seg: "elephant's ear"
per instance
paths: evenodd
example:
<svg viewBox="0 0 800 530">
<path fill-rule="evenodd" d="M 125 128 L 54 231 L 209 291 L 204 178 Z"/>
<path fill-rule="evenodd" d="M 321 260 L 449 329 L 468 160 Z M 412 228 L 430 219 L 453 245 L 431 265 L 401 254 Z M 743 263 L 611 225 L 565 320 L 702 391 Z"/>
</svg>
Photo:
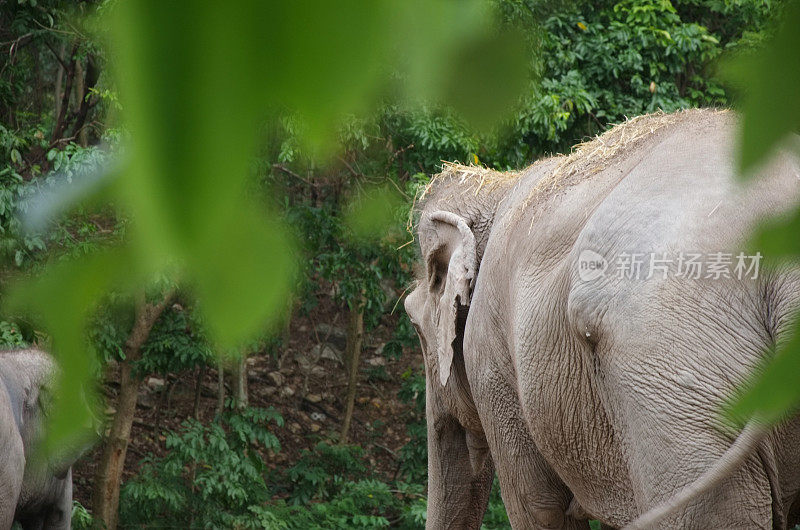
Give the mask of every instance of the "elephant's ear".
<svg viewBox="0 0 800 530">
<path fill-rule="evenodd" d="M 454 356 L 453 344 L 464 330 L 459 328 L 458 316 L 459 308 L 469 306 L 471 293 L 476 278 L 476 247 L 474 235 L 463 218 L 453 213 L 444 211 L 437 211 L 429 214 L 428 218 L 439 242 L 430 253 L 427 260 L 429 288 L 432 295 L 439 297 L 438 312 L 438 366 L 440 382 L 445 385 L 449 377 Z"/>
</svg>

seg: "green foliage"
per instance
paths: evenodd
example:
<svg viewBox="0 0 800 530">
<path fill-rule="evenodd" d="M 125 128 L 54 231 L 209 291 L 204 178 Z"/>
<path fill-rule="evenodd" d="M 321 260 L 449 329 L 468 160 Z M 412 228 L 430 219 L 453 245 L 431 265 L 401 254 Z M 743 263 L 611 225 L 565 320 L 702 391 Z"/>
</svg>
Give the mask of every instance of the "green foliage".
<svg viewBox="0 0 800 530">
<path fill-rule="evenodd" d="M 47 145 L 40 130 L 34 130 L 27 136 L 21 137 L 0 125 L 0 143 L 7 151 L 9 163 L 0 167 L 0 256 L 4 261 L 13 263 L 17 268 L 30 266 L 46 257 L 46 249 L 51 248 L 63 255 L 73 253 L 86 253 L 95 249 L 100 241 L 110 239 L 108 234 L 101 234 L 95 222 L 87 216 L 78 214 L 66 219 L 59 219 L 55 228 L 46 233 L 23 229 L 21 218 L 32 214 L 40 197 L 57 194 L 70 195 L 69 187 L 73 186 L 73 179 L 98 171 L 108 160 L 106 153 L 98 148 L 84 148 L 70 142 L 61 149 L 50 149 L 45 156 L 55 172 L 41 175 L 41 167 L 36 164 L 27 167 L 27 181 L 22 172 L 23 163 L 14 162 L 20 150 L 25 153 L 32 149 L 40 149 Z"/>
<path fill-rule="evenodd" d="M 185 307 L 177 303 L 165 309 L 155 323 L 141 349 L 141 357 L 134 365 L 138 375 L 142 376 L 151 373 L 166 374 L 170 372 L 176 373 L 212 363 L 215 358 L 213 349 L 205 336 L 203 327 L 192 307 Z M 90 341 L 96 351 L 101 364 L 112 360 L 117 361 L 125 359 L 123 347 L 129 335 L 133 322 L 133 308 L 130 298 L 111 295 L 99 309 L 89 331 Z"/>
<path fill-rule="evenodd" d="M 481 528 L 484 530 L 492 530 L 509 529 L 511 528 L 507 514 L 500 494 L 499 482 L 495 479 L 493 483 L 487 508 Z"/>
<path fill-rule="evenodd" d="M 123 360 L 125 356 L 123 346 L 131 326 L 133 317 L 131 309 L 127 304 L 108 302 L 102 308 L 97 315 L 89 330 L 90 342 L 96 351 L 98 360 L 102 364 L 109 361 Z"/>
<path fill-rule="evenodd" d="M 25 194 L 26 188 L 24 180 L 17 170 L 21 162 L 20 150 L 27 147 L 29 139 L 18 135 L 0 125 L 0 160 L 10 161 L 0 166 L 0 253 L 6 262 L 10 257 L 18 267 L 22 265 L 30 254 L 44 248 L 44 243 L 40 237 L 35 236 L 31 237 L 23 235 L 20 228 L 20 222 L 17 215 L 20 199 Z"/>
<path fill-rule="evenodd" d="M 267 427 L 267 421 L 283 424 L 275 413 L 257 409 L 247 409 L 240 413 L 227 412 L 221 422 L 205 426 L 193 420 L 185 421 L 180 433 L 168 433 L 166 443 L 168 454 L 160 459 L 150 455 L 143 460 L 139 474 L 124 486 L 121 496 L 121 521 L 128 526 L 150 527 L 155 526 L 306 529 L 343 528 L 379 528 L 393 524 L 403 528 L 421 528 L 420 507 L 421 487 L 400 483 L 393 486 L 371 477 L 364 462 L 361 448 L 320 443 L 311 451 L 305 451 L 296 464 L 285 473 L 276 475 L 277 487 L 272 492 L 264 478 L 268 470 L 261 456 L 265 450 L 278 451 L 277 441 Z"/>
<path fill-rule="evenodd" d="M 661 109 L 667 111 L 694 106 L 709 106 L 726 104 L 725 90 L 709 75 L 709 64 L 723 51 L 719 41 L 707 28 L 690 19 L 684 19 L 669 0 L 624 0 L 617 3 L 572 3 L 546 19 L 536 45 L 541 47 L 540 82 L 530 88 L 491 157 L 501 166 L 518 167 L 545 153 L 564 151 L 578 141 L 603 131 L 607 126 L 629 117 Z"/>
<path fill-rule="evenodd" d="M 370 329 L 376 326 L 384 312 L 386 296 L 381 284 L 384 278 L 394 280 L 399 268 L 410 268 L 410 254 L 399 254 L 395 251 L 394 240 L 385 238 L 377 242 L 369 239 L 355 238 L 334 204 L 317 207 L 306 204 L 300 204 L 288 209 L 288 216 L 305 243 L 306 268 L 305 285 L 307 291 L 323 280 L 334 286 L 334 298 L 350 307 L 362 301 L 366 327 Z M 407 212 L 409 207 L 405 205 L 401 210 Z M 396 216 L 402 216 L 400 210 Z"/>
<path fill-rule="evenodd" d="M 523 30 L 530 48 L 529 59 L 534 80 L 525 90 L 512 116 L 506 116 L 495 134 L 476 133 L 450 107 L 433 105 L 410 107 L 387 104 L 374 120 L 353 122 L 341 137 L 343 149 L 363 154 L 360 162 L 389 157 L 399 162 L 398 167 L 383 168 L 411 175 L 420 171 L 430 173 L 438 171 L 441 160 L 476 161 L 500 168 L 519 168 L 548 153 L 565 151 L 572 145 L 628 117 L 660 109 L 667 111 L 696 106 L 715 106 L 729 103 L 729 95 L 714 75 L 716 60 L 725 49 L 749 49 L 760 39 L 769 16 L 774 11 L 770 3 L 745 0 L 738 2 L 695 1 L 675 3 L 665 0 L 603 2 L 599 4 L 571 3 L 557 10 L 523 0 L 505 0 L 498 3 L 507 24 Z M 388 140 L 395 152 L 385 153 L 376 148 Z M 298 162 L 297 142 L 290 158 L 281 159 Z"/>
<path fill-rule="evenodd" d="M 780 26 L 765 46 L 756 52 L 742 53 L 729 66 L 729 74 L 744 90 L 742 106 L 744 124 L 739 154 L 742 171 L 752 170 L 761 161 L 791 132 L 800 131 L 800 104 L 796 103 L 797 84 L 800 80 L 800 59 L 795 51 L 800 45 L 797 26 L 800 21 L 800 2 L 788 2 Z"/>
<path fill-rule="evenodd" d="M 147 373 L 155 372 L 163 374 L 170 372 L 178 372 L 209 364 L 214 360 L 214 351 L 202 333 L 202 327 L 191 310 L 173 306 L 164 312 L 153 327 L 147 340 L 142 349 L 142 356 L 136 367 L 140 372 Z"/>
<path fill-rule="evenodd" d="M 421 528 L 425 522 L 419 518 L 420 486 L 402 483 L 391 485 L 372 477 L 362 458 L 363 451 L 359 447 L 331 445 L 321 442 L 311 451 L 304 451 L 297 464 L 288 470 L 285 478 L 289 485 L 287 502 L 277 502 L 263 509 L 292 529 L 315 528 L 374 528 L 392 526 L 403 528 Z"/>
<path fill-rule="evenodd" d="M 23 335 L 20 331 L 17 325 L 6 321 L 0 321 L 0 349 L 5 349 L 26 347 L 28 344 Z"/>
<path fill-rule="evenodd" d="M 76 499 L 73 503 L 73 506 L 71 516 L 71 527 L 75 530 L 89 530 L 94 528 L 94 519 L 90 512 L 79 502 Z"/>
<path fill-rule="evenodd" d="M 403 207 L 402 199 L 395 190 L 387 186 L 376 188 L 363 192 L 350 203 L 345 214 L 345 222 L 356 237 L 378 239 L 386 234 L 390 229 L 394 228 L 392 224 L 394 220 L 388 213 Z"/>
<path fill-rule="evenodd" d="M 411 440 L 400 449 L 401 462 L 401 470 L 409 482 L 424 482 L 427 477 L 427 429 L 425 421 L 425 394 L 426 386 L 423 367 L 418 371 L 407 370 L 402 376 L 403 380 L 398 396 L 403 403 L 409 405 L 411 409 L 410 417 L 405 418 L 406 429 Z"/>
<path fill-rule="evenodd" d="M 336 490 L 347 480 L 363 476 L 367 470 L 361 459 L 364 450 L 356 446 L 332 445 L 321 442 L 315 446 L 314 451 L 305 451 L 296 465 L 288 470 L 287 477 L 293 485 L 292 491 L 289 497 L 289 502 L 296 505 L 305 504 L 315 498 L 325 500 L 331 498 Z"/>
<path fill-rule="evenodd" d="M 417 346 L 418 340 L 416 333 L 407 314 L 403 311 L 399 316 L 397 323 L 393 330 L 391 339 L 387 342 L 382 351 L 382 355 L 391 359 L 396 359 L 401 357 L 403 353 L 403 348 L 413 348 Z"/>
<path fill-rule="evenodd" d="M 431 174 L 440 170 L 442 160 L 472 162 L 474 154 L 480 152 L 481 141 L 451 110 L 426 106 L 412 111 L 396 107 L 391 107 L 385 110 L 381 118 L 381 126 L 382 136 L 392 138 L 395 144 L 401 147 L 414 146 L 407 151 L 404 161 L 404 168 L 412 174 L 420 172 Z"/>
<path fill-rule="evenodd" d="M 151 455 L 142 460 L 141 470 L 135 479 L 126 483 L 121 492 L 121 518 L 128 524 L 140 526 L 221 527 L 233 527 L 238 518 L 249 516 L 251 509 L 267 500 L 268 490 L 264 477 L 266 467 L 259 451 L 277 452 L 280 448 L 278 440 L 270 429 L 270 423 L 282 427 L 283 419 L 272 409 L 246 409 L 238 412 L 227 411 L 219 421 L 205 426 L 193 419 L 185 420 L 179 433 L 167 433 L 166 444 L 167 454 L 162 460 Z"/>
<path fill-rule="evenodd" d="M 259 517 L 259 522 L 268 521 L 276 528 L 298 529 L 359 528 L 382 528 L 390 526 L 390 520 L 385 514 L 392 514 L 399 504 L 398 500 L 386 484 L 377 480 L 363 479 L 342 482 L 333 496 L 324 502 L 315 502 L 304 507 L 287 505 L 280 501 L 270 505 L 259 507 L 255 512 Z M 405 518 L 401 515 L 392 518 L 400 523 Z"/>
</svg>

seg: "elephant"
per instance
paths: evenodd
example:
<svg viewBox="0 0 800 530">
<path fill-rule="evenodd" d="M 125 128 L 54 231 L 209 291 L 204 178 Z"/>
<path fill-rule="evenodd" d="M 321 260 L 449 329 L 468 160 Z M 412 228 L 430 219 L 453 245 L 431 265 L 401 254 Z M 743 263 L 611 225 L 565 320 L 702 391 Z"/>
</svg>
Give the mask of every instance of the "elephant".
<svg viewBox="0 0 800 530">
<path fill-rule="evenodd" d="M 737 115 L 729 110 L 697 109 L 668 114 L 660 112 L 627 120 L 567 155 L 546 158 L 518 172 L 498 172 L 482 167 L 446 163 L 417 201 L 415 229 L 421 260 L 414 289 L 405 300 L 405 309 L 420 339 L 425 368 L 428 459 L 428 528 L 480 528 L 494 474 L 513 528 L 587 528 L 590 517 L 613 529 L 666 506 L 647 528 L 788 528 L 800 521 L 800 417 L 790 414 L 775 428 L 740 430 L 720 414 L 722 407 L 789 335 L 800 303 L 800 267 L 747 249 L 749 235 L 764 219 L 794 211 L 800 197 L 800 164 L 792 149 L 779 150 L 747 180 L 739 179 L 736 164 Z M 800 147 L 800 138 L 792 136 L 788 142 Z"/>
<path fill-rule="evenodd" d="M 44 418 L 46 413 L 47 395 L 56 367 L 49 355 L 36 349 L 0 351 L 0 493 L 0 529 L 9 529 L 16 521 L 25 529 L 69 529 L 72 509 L 72 486 L 71 459 L 54 458 L 46 463 L 37 462 L 37 444 L 42 440 Z"/>
</svg>

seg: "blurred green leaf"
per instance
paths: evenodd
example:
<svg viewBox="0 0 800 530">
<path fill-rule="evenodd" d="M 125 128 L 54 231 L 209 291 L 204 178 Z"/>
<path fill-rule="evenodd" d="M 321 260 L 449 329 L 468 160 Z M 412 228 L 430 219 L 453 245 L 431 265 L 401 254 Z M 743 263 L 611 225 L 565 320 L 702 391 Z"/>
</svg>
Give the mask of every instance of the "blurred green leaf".
<svg viewBox="0 0 800 530">
<path fill-rule="evenodd" d="M 509 29 L 504 32 L 473 37 L 459 52 L 447 68 L 448 73 L 445 86 L 445 101 L 449 102 L 475 127 L 486 130 L 500 120 L 508 117 L 513 108 L 510 104 L 522 91 L 528 81 L 524 66 L 526 62 L 526 52 L 524 36 L 514 29 Z"/>
<path fill-rule="evenodd" d="M 385 235 L 396 220 L 393 215 L 403 204 L 403 198 L 396 189 L 385 186 L 365 191 L 355 198 L 347 207 L 345 222 L 351 229 L 356 237 L 367 238 L 379 238 Z"/>
<path fill-rule="evenodd" d="M 800 85 L 800 1 L 794 0 L 786 4 L 780 26 L 774 36 L 757 52 L 743 55 L 728 63 L 725 69 L 727 77 L 744 90 L 741 106 L 743 124 L 740 136 L 739 167 L 742 174 L 748 174 L 775 149 L 778 143 L 791 132 L 800 131 L 800 105 L 797 100 Z"/>
<path fill-rule="evenodd" d="M 78 393 L 89 372 L 84 336 L 87 314 L 111 285 L 131 288 L 166 270 L 175 268 L 194 290 L 213 337 L 222 347 L 233 347 L 277 321 L 294 282 L 295 245 L 277 216 L 255 199 L 249 187 L 259 125 L 269 116 L 294 115 L 302 125 L 296 137 L 308 153 L 331 154 L 344 116 L 363 116 L 385 102 L 388 91 L 435 97 L 451 73 L 445 66 L 456 57 L 465 57 L 466 75 L 482 79 L 465 100 L 467 109 L 485 109 L 473 96 L 488 100 L 500 95 L 511 97 L 507 77 L 516 60 L 491 57 L 517 45 L 506 37 L 491 38 L 485 1 L 456 2 L 447 0 L 311 2 L 266 2 L 248 0 L 227 4 L 133 0 L 107 6 L 111 56 L 128 143 L 120 176 L 111 185 L 115 203 L 130 220 L 125 248 L 49 267 L 41 277 L 17 285 L 12 305 L 33 311 L 53 338 L 53 348 L 64 366 L 62 393 L 53 413 L 56 441 L 89 418 Z M 376 233 L 383 229 L 381 214 L 391 211 L 393 202 L 386 192 L 364 203 L 363 213 L 353 214 L 355 232 Z M 497 107 L 487 107 L 482 116 L 498 114 Z M 62 156 L 53 153 L 54 168 L 59 166 Z"/>
<path fill-rule="evenodd" d="M 776 219 L 772 219 L 764 223 L 759 229 L 752 248 L 772 258 L 779 258 L 797 257 L 800 253 L 800 218 L 800 209 L 787 216 Z"/>
<path fill-rule="evenodd" d="M 778 148 L 781 142 L 791 133 L 800 131 L 800 106 L 797 95 L 800 84 L 800 2 L 796 0 L 786 3 L 777 32 L 756 52 L 743 55 L 729 62 L 725 69 L 728 78 L 738 85 L 743 92 L 739 158 L 739 169 L 744 176 L 753 175 L 756 167 Z M 742 393 L 725 408 L 729 417 L 748 418 L 754 416 L 769 422 L 778 422 L 800 403 L 800 386 L 797 379 L 800 369 L 800 326 L 796 326 L 791 339 L 780 343 L 774 356 L 770 356 L 746 385 Z M 766 255 L 777 258 L 796 258 L 800 253 L 800 209 L 780 219 L 769 221 L 759 228 L 754 247 Z"/>
<path fill-rule="evenodd" d="M 270 218 L 250 209 L 232 213 L 222 230 L 226 230 L 227 237 L 223 238 L 216 247 L 204 249 L 208 254 L 197 254 L 203 266 L 194 268 L 192 278 L 213 336 L 223 347 L 236 347 L 244 340 L 257 334 L 267 324 L 277 321 L 287 306 L 285 302 L 290 295 L 296 268 L 296 257 L 293 250 L 295 245 L 289 238 L 290 230 L 274 217 Z"/>
<path fill-rule="evenodd" d="M 755 416 L 764 421 L 775 423 L 785 418 L 788 413 L 795 409 L 800 401 L 800 385 L 798 385 L 798 374 L 800 374 L 800 325 L 797 325 L 790 340 L 780 346 L 775 356 L 765 361 L 755 377 L 751 379 L 740 396 L 726 408 L 728 415 L 737 418 L 748 418 Z"/>
</svg>

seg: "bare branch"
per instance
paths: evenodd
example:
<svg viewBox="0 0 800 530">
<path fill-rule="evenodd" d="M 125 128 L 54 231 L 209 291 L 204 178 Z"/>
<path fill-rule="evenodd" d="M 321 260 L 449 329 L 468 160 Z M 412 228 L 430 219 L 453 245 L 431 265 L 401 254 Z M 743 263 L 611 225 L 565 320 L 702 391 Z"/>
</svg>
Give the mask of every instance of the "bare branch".
<svg viewBox="0 0 800 530">
<path fill-rule="evenodd" d="M 65 71 L 69 68 L 62 57 L 60 55 L 52 46 L 49 42 L 45 41 L 45 45 L 52 53 L 64 69 Z"/>
<path fill-rule="evenodd" d="M 272 167 L 281 171 L 305 183 L 310 186 L 314 186 L 314 184 L 296 173 L 291 170 L 280 164 L 273 164 Z"/>
</svg>

